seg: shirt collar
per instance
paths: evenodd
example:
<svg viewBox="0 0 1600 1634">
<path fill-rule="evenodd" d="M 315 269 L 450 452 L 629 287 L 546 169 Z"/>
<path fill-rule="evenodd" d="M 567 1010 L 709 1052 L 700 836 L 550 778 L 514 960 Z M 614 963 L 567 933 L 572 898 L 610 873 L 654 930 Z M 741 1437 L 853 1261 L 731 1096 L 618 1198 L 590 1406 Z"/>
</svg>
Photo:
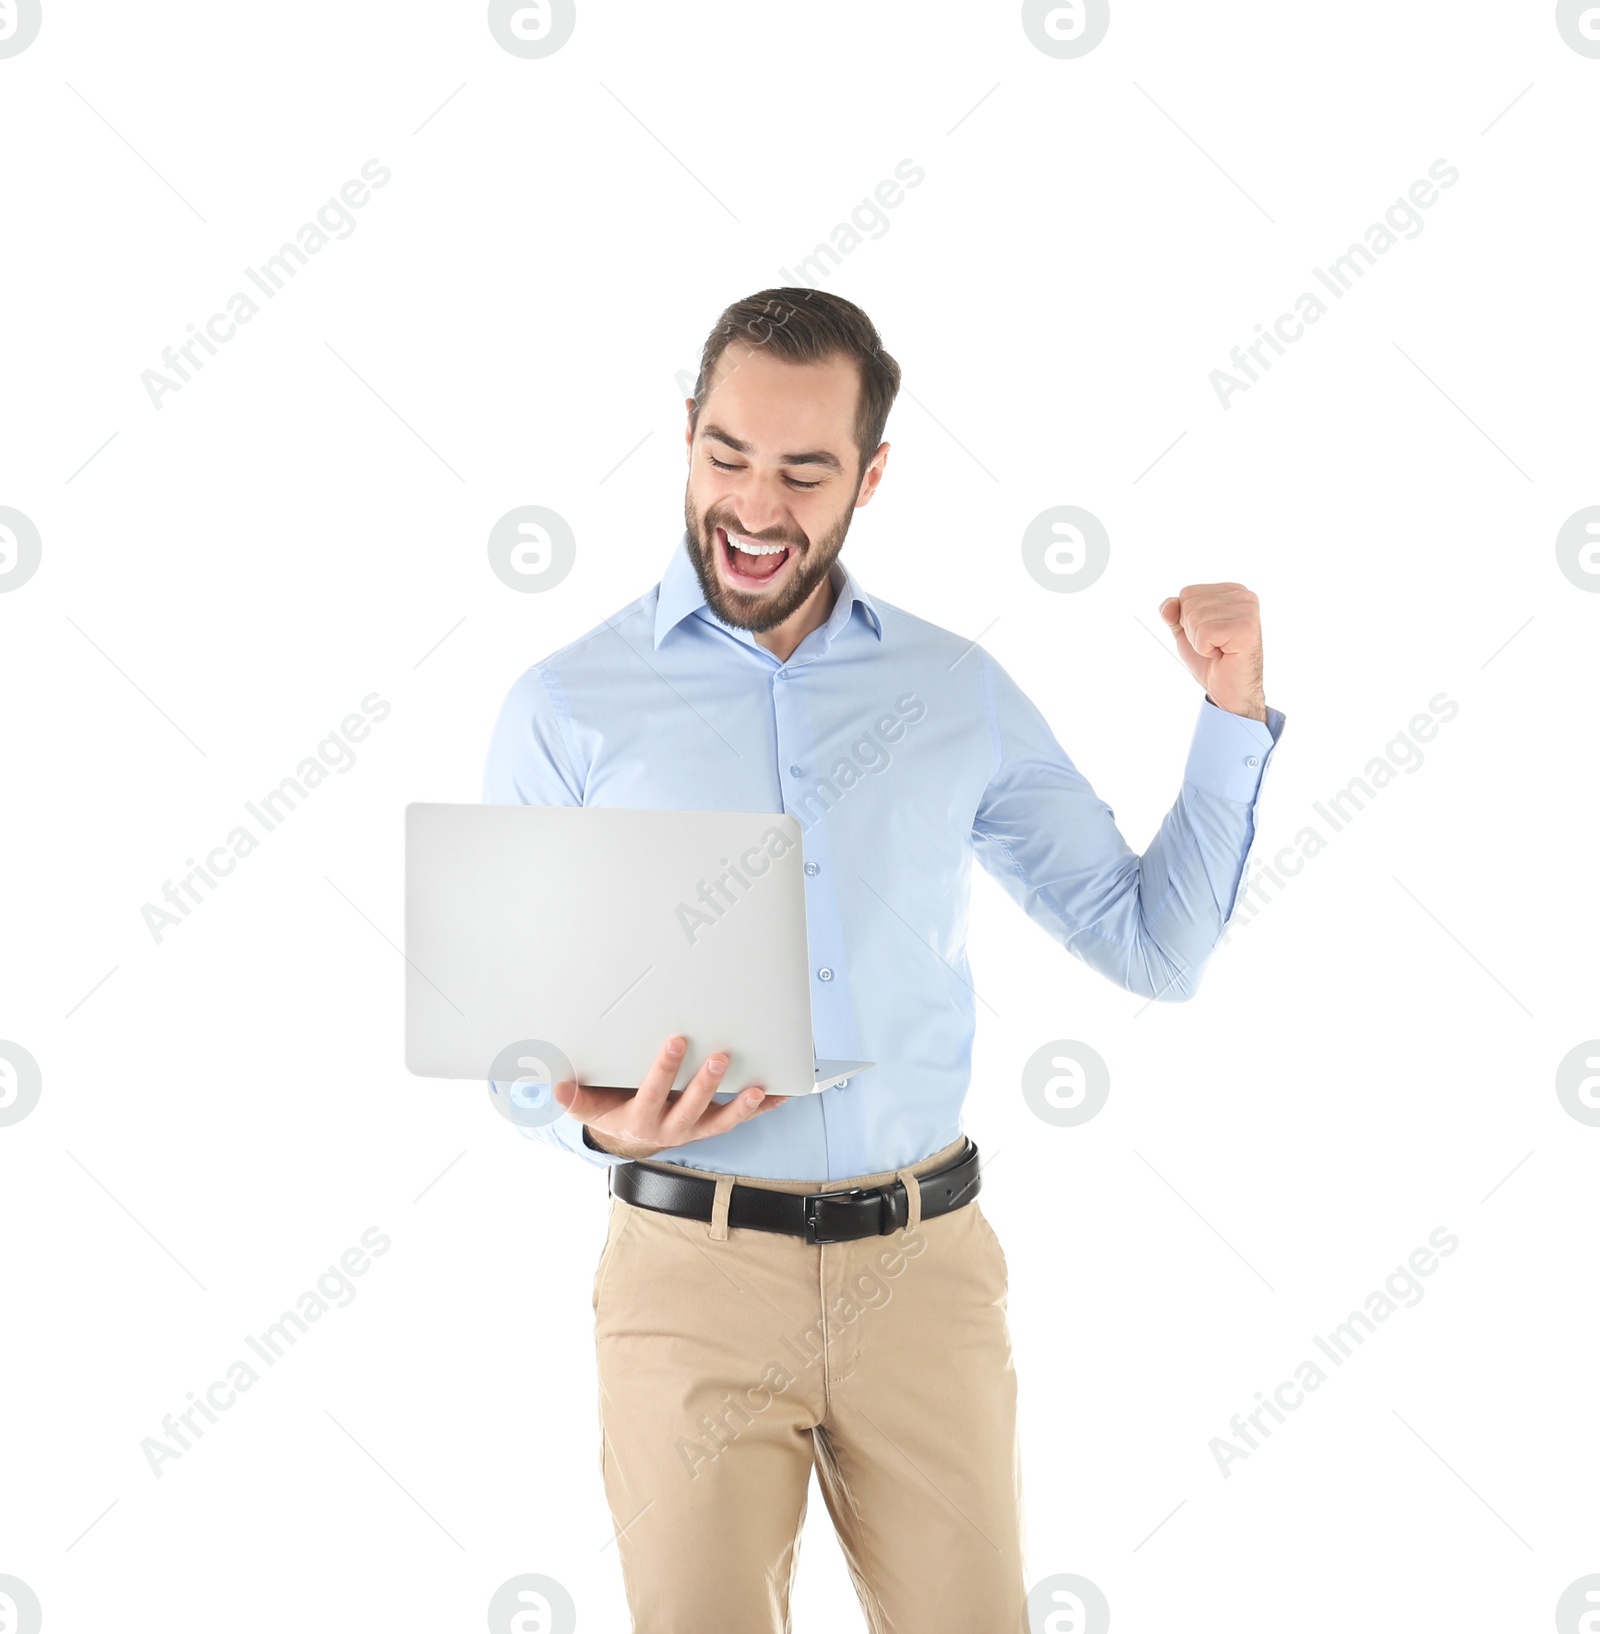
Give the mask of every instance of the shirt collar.
<svg viewBox="0 0 1600 1634">
<path fill-rule="evenodd" d="M 690 615 L 703 610 L 704 616 L 741 638 L 748 638 L 748 632 L 733 630 L 717 619 L 706 603 L 688 547 L 688 534 L 683 532 L 660 582 L 653 643 L 658 650 L 667 634 Z M 835 561 L 830 575 L 836 591 L 835 605 L 823 628 L 825 645 L 831 644 L 851 617 L 855 606 L 860 604 L 867 626 L 881 641 L 882 625 L 880 613 L 841 560 Z"/>
</svg>

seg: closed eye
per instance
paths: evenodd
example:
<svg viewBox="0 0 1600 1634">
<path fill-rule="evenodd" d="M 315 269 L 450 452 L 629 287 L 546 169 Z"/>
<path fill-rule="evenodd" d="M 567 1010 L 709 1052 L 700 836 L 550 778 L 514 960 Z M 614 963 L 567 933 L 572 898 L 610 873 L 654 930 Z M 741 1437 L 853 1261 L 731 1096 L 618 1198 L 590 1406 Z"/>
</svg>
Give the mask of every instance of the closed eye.
<svg viewBox="0 0 1600 1634">
<path fill-rule="evenodd" d="M 785 479 L 793 489 L 808 490 L 821 486 L 821 481 L 803 481 L 787 476 Z M 714 456 L 708 455 L 711 464 L 719 471 L 730 472 L 745 469 L 742 467 L 721 461 Z"/>
</svg>

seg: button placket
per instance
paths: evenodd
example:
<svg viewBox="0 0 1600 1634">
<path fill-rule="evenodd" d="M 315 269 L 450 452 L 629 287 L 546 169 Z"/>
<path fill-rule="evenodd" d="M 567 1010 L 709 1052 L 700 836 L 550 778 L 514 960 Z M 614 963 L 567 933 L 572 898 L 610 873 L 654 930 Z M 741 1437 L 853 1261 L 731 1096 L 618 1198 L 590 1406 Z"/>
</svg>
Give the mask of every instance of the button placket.
<svg viewBox="0 0 1600 1634">
<path fill-rule="evenodd" d="M 782 672 L 776 672 L 771 691 L 774 712 L 776 785 L 785 811 L 799 822 L 803 835 L 807 945 L 815 1049 L 820 1058 L 854 1059 L 861 1054 L 855 1019 L 844 977 L 846 970 L 842 907 L 836 895 L 846 865 L 832 854 L 831 802 L 804 798 L 828 773 L 826 758 L 817 740 L 811 710 L 817 687 L 806 684 L 807 672 L 790 672 L 790 685 L 776 684 Z M 823 1096 L 825 1121 L 844 1121 L 830 1137 L 830 1153 L 836 1137 L 849 1142 L 859 1136 L 859 1113 L 845 1110 L 857 1099 L 834 1089 Z"/>
</svg>

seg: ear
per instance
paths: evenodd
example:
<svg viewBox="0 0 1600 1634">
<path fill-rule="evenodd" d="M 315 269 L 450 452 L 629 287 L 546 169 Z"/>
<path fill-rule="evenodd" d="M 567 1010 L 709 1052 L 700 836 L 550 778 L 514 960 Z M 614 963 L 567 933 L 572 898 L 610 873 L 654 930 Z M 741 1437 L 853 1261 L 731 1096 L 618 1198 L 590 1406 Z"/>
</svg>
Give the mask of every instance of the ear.
<svg viewBox="0 0 1600 1634">
<path fill-rule="evenodd" d="M 694 404 L 693 396 L 685 399 L 686 417 L 685 437 L 686 459 L 692 458 L 692 449 L 694 437 L 694 426 L 693 422 Z"/>
<path fill-rule="evenodd" d="M 886 442 L 880 445 L 868 465 L 859 488 L 855 507 L 859 508 L 867 504 L 875 492 L 882 478 L 891 446 Z"/>
</svg>

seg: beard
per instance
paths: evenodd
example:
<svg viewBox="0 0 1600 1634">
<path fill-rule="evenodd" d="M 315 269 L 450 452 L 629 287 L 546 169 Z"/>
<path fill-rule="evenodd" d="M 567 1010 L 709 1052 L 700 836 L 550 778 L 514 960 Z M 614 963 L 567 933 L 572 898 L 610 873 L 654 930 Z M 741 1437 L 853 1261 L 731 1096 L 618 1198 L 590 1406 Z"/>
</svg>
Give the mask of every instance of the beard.
<svg viewBox="0 0 1600 1634">
<path fill-rule="evenodd" d="M 724 624 L 757 633 L 776 628 L 793 615 L 822 583 L 840 554 L 853 517 L 853 501 L 823 536 L 813 542 L 801 531 L 751 534 L 739 526 L 731 504 L 712 505 L 703 516 L 695 514 L 692 495 L 686 487 L 685 520 L 690 555 L 707 605 Z M 786 545 L 792 554 L 780 573 L 794 566 L 784 588 L 773 595 L 729 590 L 721 582 L 716 561 L 718 526 L 762 543 Z"/>
</svg>

